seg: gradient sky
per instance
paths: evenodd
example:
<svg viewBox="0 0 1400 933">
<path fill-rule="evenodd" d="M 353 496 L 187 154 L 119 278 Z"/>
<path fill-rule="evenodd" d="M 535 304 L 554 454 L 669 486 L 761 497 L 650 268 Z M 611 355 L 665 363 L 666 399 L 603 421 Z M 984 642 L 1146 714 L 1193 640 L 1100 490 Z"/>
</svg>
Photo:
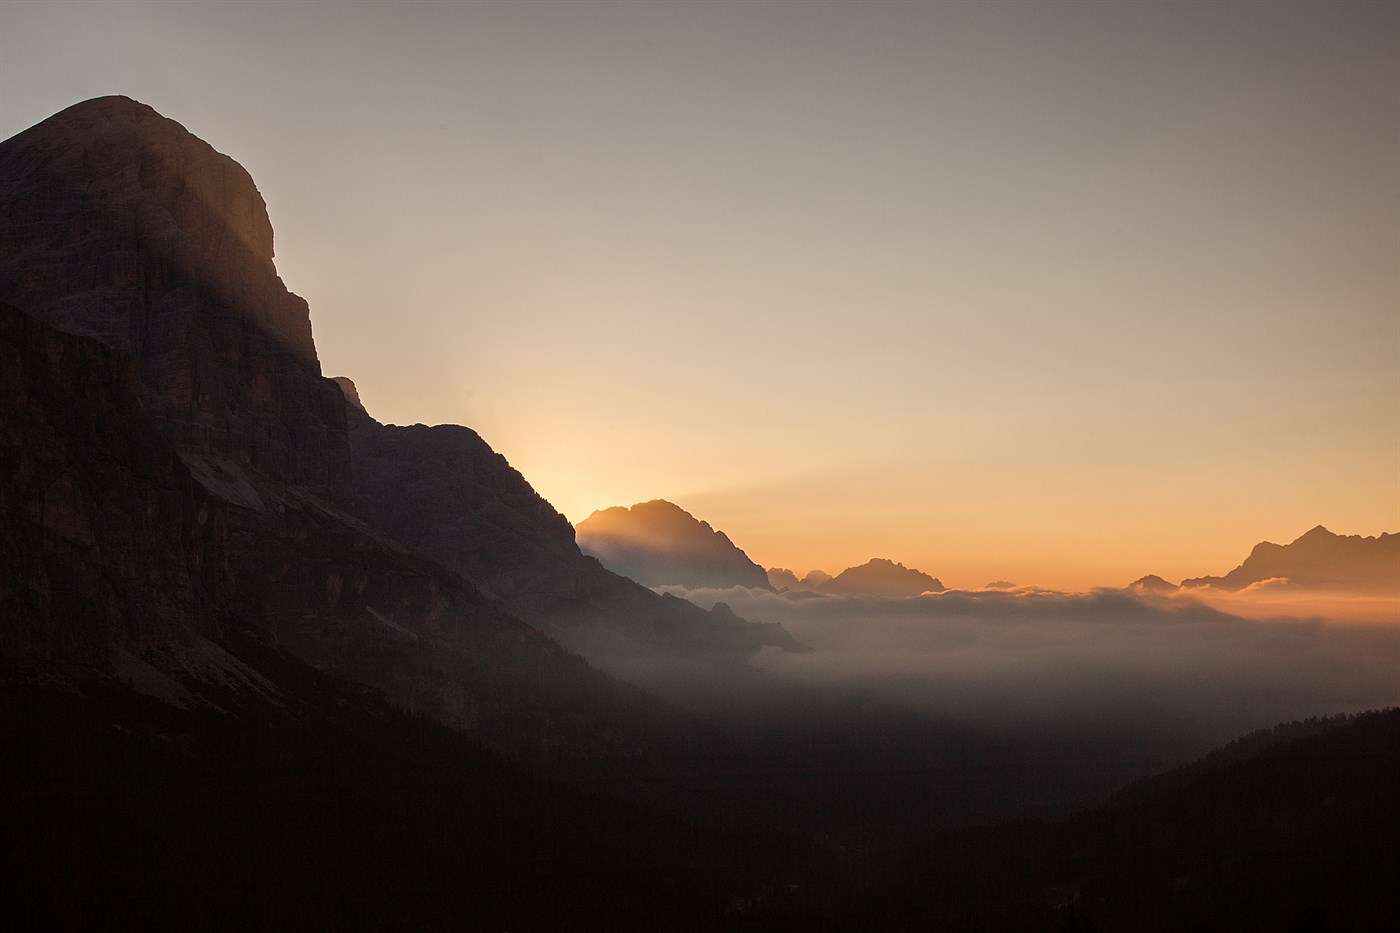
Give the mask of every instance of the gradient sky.
<svg viewBox="0 0 1400 933">
<path fill-rule="evenodd" d="M 724 530 L 760 564 L 834 571 L 879 555 L 920 567 L 956 587 L 993 581 L 1073 587 L 1227 572 L 1262 538 L 1285 543 L 1320 522 L 1339 533 L 1400 531 L 1400 3 L 642 4 L 18 3 L 0 4 L 0 138 L 82 99 L 119 92 L 151 104 L 247 167 L 270 205 L 282 278 L 309 302 L 324 371 L 353 377 L 370 412 L 386 422 L 463 423 L 475 428 L 574 522 L 603 507 L 666 497 Z"/>
</svg>

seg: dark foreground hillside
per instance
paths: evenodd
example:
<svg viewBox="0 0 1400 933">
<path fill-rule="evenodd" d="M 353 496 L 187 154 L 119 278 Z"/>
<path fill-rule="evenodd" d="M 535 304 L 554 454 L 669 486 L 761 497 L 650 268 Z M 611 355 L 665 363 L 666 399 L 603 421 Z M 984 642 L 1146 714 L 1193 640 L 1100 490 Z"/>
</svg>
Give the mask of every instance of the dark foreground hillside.
<svg viewBox="0 0 1400 933">
<path fill-rule="evenodd" d="M 772 838 L 657 815 L 643 806 L 563 787 L 487 753 L 440 724 L 401 712 L 288 660 L 280 674 L 300 681 L 295 709 L 252 704 L 230 692 L 235 714 L 171 707 L 117 686 L 96 687 L 88 697 L 19 687 L 0 694 L 0 796 L 5 802 L 0 839 L 0 930 L 467 930 L 712 929 L 724 922 L 725 909 L 771 871 Z"/>
<path fill-rule="evenodd" d="M 922 845 L 896 879 L 857 894 L 830 889 L 774 899 L 755 921 L 759 928 L 931 931 L 1183 931 L 1395 931 L 1400 923 L 1400 710 L 1362 713 L 1311 736 L 1281 742 L 1215 768 L 1188 769 L 1188 779 L 1157 782 L 1123 808 L 1092 810 L 1061 823 L 1022 822 L 949 831 Z"/>
</svg>

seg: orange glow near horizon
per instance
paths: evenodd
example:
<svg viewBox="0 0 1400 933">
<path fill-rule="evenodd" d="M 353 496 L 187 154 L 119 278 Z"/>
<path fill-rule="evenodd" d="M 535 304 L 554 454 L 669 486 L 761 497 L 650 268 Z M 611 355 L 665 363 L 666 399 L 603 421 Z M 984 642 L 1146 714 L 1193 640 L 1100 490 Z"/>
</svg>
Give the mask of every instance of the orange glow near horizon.
<svg viewBox="0 0 1400 933">
<path fill-rule="evenodd" d="M 388 422 L 469 425 L 575 523 L 597 509 L 665 498 L 724 532 L 758 564 L 832 573 L 883 556 L 967 589 L 995 580 L 1076 590 L 1228 572 L 1261 540 L 1287 543 L 1319 523 L 1342 535 L 1400 531 L 1400 296 L 1394 245 L 1400 241 L 1400 4 L 1047 4 L 811 4 L 549 4 L 345 5 L 330 19 L 315 5 L 207 4 L 6 4 L 0 42 L 0 136 L 8 136 L 83 98 L 122 92 L 181 122 L 249 170 L 270 210 L 279 275 L 308 302 L 324 373 L 353 378 L 370 415 Z M 349 73 L 344 64 L 369 48 L 381 69 Z"/>
<path fill-rule="evenodd" d="M 1341 594 L 1313 591 L 1249 589 L 1237 593 L 1202 588 L 1186 591 L 1180 598 L 1197 600 L 1223 612 L 1251 619 L 1264 619 L 1281 617 L 1325 619 L 1334 622 L 1380 625 L 1400 625 L 1400 593 L 1378 594 Z"/>
</svg>

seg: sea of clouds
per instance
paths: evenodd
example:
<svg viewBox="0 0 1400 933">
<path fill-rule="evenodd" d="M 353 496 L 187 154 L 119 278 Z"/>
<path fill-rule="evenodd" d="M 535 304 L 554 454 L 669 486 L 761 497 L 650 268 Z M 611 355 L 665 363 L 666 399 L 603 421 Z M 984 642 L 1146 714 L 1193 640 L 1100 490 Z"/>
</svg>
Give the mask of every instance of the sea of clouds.
<svg viewBox="0 0 1400 933">
<path fill-rule="evenodd" d="M 779 623 L 812 650 L 802 654 L 764 648 L 751 662 L 772 676 L 805 685 L 869 690 L 892 702 L 929 715 L 985 725 L 1072 733 L 1169 732 L 1215 743 L 1284 721 L 1400 704 L 1400 604 L 1380 602 L 1381 618 L 1393 608 L 1392 622 L 1376 622 L 1376 603 L 1363 606 L 1366 621 L 1260 612 L 1241 614 L 1239 598 L 1213 605 L 1208 594 L 1151 595 L 1119 590 L 1067 593 L 1036 589 L 957 591 L 901 599 L 778 593 L 740 588 L 700 591 L 668 586 L 662 590 L 708 608 L 721 601 L 745 619 Z"/>
</svg>

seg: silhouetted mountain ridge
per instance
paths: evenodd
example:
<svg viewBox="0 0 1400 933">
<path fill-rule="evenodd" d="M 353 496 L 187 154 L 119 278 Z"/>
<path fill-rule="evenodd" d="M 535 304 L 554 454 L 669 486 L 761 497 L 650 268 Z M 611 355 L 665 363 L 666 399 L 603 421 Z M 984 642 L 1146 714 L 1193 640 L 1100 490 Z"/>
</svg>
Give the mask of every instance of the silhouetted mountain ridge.
<svg viewBox="0 0 1400 933">
<path fill-rule="evenodd" d="M 679 586 L 693 589 L 741 586 L 770 590 L 767 574 L 724 534 L 669 501 L 657 499 L 638 504 L 595 511 L 575 528 L 580 550 L 598 559 L 603 565 L 648 587 Z"/>
<path fill-rule="evenodd" d="M 1180 589 L 1207 587 L 1229 591 L 1238 591 L 1260 585 L 1346 593 L 1391 593 L 1400 595 L 1400 534 L 1383 533 L 1378 536 L 1337 535 L 1319 524 L 1286 546 L 1265 541 L 1256 545 L 1242 564 L 1223 576 L 1206 576 L 1184 579 Z M 1169 592 L 1178 588 L 1156 575 L 1148 575 L 1133 582 L 1128 588 L 1149 592 Z"/>
<path fill-rule="evenodd" d="M 942 592 L 945 588 L 939 580 L 923 572 L 888 559 L 874 558 L 865 564 L 847 569 L 819 586 L 819 592 L 843 595 L 863 595 L 893 597 L 906 597 L 917 596 L 927 592 Z"/>
<path fill-rule="evenodd" d="M 1223 576 L 1208 576 L 1183 580 L 1182 587 L 1210 586 L 1221 589 L 1237 590 L 1273 579 L 1286 579 L 1291 585 L 1314 589 L 1331 590 L 1400 592 L 1400 534 L 1384 533 L 1377 537 L 1347 536 L 1337 535 L 1318 525 L 1288 545 L 1263 542 L 1255 546 L 1241 565 Z"/>
</svg>

